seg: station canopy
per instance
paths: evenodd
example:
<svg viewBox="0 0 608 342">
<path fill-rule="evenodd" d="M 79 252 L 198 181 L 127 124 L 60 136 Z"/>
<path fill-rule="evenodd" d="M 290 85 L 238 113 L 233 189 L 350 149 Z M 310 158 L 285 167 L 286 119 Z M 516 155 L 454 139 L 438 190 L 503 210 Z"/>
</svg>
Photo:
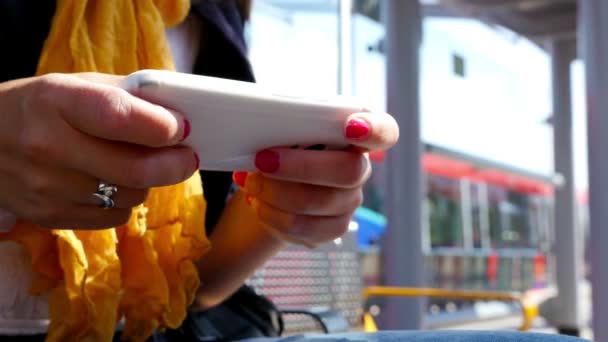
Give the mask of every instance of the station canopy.
<svg viewBox="0 0 608 342">
<path fill-rule="evenodd" d="M 562 38 L 576 39 L 577 29 L 577 0 L 422 0 L 428 14 L 465 16 L 478 19 L 490 25 L 498 25 L 542 45 L 549 39 Z"/>
</svg>

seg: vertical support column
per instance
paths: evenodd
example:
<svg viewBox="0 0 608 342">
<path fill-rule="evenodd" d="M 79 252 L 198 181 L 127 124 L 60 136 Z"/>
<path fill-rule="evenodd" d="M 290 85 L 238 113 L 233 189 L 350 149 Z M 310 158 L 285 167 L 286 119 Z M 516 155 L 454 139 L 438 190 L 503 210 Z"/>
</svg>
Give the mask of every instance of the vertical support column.
<svg viewBox="0 0 608 342">
<path fill-rule="evenodd" d="M 608 268 L 606 264 L 608 257 L 608 106 L 608 23 L 608 2 L 604 0 L 579 0 L 579 38 L 582 44 L 582 53 L 585 61 L 587 84 L 587 107 L 589 180 L 590 202 L 590 239 L 592 298 L 592 312 L 594 340 L 599 341 L 608 341 Z"/>
<path fill-rule="evenodd" d="M 473 235 L 473 220 L 472 211 L 471 188 L 471 182 L 466 179 L 462 179 L 459 184 L 460 188 L 461 214 L 461 219 L 463 238 L 463 248 L 469 251 L 474 248 Z"/>
<path fill-rule="evenodd" d="M 352 0 L 339 0 L 338 7 L 338 89 L 338 93 L 345 95 L 352 95 L 352 88 L 353 84 L 352 79 L 353 70 L 352 65 L 352 58 L 353 54 L 352 48 L 353 44 L 352 15 L 353 5 Z"/>
<path fill-rule="evenodd" d="M 396 146 L 388 152 L 386 161 L 387 171 L 386 208 L 388 219 L 387 229 L 382 242 L 383 280 L 385 285 L 419 287 L 424 285 L 424 259 L 422 241 L 422 231 L 423 179 L 421 165 L 422 146 L 420 136 L 419 99 L 419 52 L 421 40 L 421 8 L 418 0 L 384 0 L 380 2 L 386 31 L 387 85 L 387 108 L 400 125 L 400 139 Z M 384 304 L 380 322 L 383 329 L 419 329 L 423 326 L 424 301 L 420 299 L 391 298 Z"/>
<path fill-rule="evenodd" d="M 576 55 L 576 43 L 570 39 L 557 39 L 551 42 L 552 72 L 553 122 L 554 160 L 555 172 L 563 176 L 564 184 L 555 191 L 555 253 L 557 266 L 556 273 L 557 285 L 559 294 L 555 303 L 554 322 L 561 333 L 578 336 L 580 331 L 579 284 L 582 279 L 583 253 L 583 230 L 577 225 L 573 160 L 573 140 L 571 86 L 571 75 L 570 66 Z"/>
</svg>

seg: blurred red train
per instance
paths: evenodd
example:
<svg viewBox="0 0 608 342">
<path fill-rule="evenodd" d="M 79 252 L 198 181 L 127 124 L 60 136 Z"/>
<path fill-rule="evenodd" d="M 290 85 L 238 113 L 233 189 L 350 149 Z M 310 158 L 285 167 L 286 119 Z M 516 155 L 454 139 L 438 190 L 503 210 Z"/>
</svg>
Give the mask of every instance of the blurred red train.
<svg viewBox="0 0 608 342">
<path fill-rule="evenodd" d="M 554 181 L 552 177 L 537 174 L 430 145 L 425 145 L 422 164 L 426 181 L 426 196 L 424 206 L 424 237 L 423 246 L 426 254 L 427 284 L 432 287 L 459 289 L 526 291 L 533 289 L 550 289 L 554 283 L 554 258 L 551 251 L 554 238 Z M 380 263 L 376 260 L 369 261 L 378 257 L 377 247 L 362 251 L 364 284 L 369 285 L 379 282 Z M 429 315 L 460 311 L 479 303 L 432 300 L 429 304 Z M 381 187 L 382 180 L 374 179 L 368 184 L 367 193 L 372 201 Z M 381 204 L 367 201 L 366 205 L 381 211 Z M 379 162 L 383 159 L 383 154 L 376 154 L 371 158 Z"/>
</svg>

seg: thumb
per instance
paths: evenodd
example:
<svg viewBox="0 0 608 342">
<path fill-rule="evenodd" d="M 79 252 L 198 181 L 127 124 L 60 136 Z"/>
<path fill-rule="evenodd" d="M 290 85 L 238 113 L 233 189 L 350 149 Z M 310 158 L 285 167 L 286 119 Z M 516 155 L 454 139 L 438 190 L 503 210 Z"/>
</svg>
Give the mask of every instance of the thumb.
<svg viewBox="0 0 608 342">
<path fill-rule="evenodd" d="M 182 141 L 189 132 L 189 126 L 183 115 L 143 100 L 114 85 L 122 77 L 97 74 L 84 74 L 82 75 L 60 75 L 58 83 L 52 87 L 51 94 L 63 117 L 71 126 L 84 133 L 101 138 L 153 147 L 172 146 Z"/>
</svg>

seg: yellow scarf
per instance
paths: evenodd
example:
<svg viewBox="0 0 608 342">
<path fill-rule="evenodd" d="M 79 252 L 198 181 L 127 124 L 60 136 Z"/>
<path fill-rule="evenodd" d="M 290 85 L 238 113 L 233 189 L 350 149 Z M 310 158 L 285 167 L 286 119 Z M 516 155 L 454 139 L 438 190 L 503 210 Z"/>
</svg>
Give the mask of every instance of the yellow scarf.
<svg viewBox="0 0 608 342">
<path fill-rule="evenodd" d="M 110 341 L 119 320 L 124 318 L 126 323 L 122 338 L 143 342 L 155 329 L 179 326 L 185 317 L 187 308 L 192 302 L 199 284 L 199 278 L 194 262 L 210 247 L 204 231 L 205 204 L 200 179 L 196 173 L 190 180 L 174 186 L 152 189 L 145 203 L 135 208 L 130 222 L 124 226 L 99 231 L 44 229 L 28 222 L 18 222 L 11 232 L 0 236 L 0 240 L 14 240 L 24 245 L 31 255 L 32 263 L 37 275 L 31 287 L 32 294 L 49 294 L 49 308 L 51 319 L 47 341 Z M 174 64 L 164 35 L 165 29 L 182 21 L 188 13 L 190 0 L 58 0 L 50 34 L 44 46 L 39 62 L 37 73 L 94 71 L 115 74 L 124 74 L 147 68 L 174 70 Z"/>
</svg>

